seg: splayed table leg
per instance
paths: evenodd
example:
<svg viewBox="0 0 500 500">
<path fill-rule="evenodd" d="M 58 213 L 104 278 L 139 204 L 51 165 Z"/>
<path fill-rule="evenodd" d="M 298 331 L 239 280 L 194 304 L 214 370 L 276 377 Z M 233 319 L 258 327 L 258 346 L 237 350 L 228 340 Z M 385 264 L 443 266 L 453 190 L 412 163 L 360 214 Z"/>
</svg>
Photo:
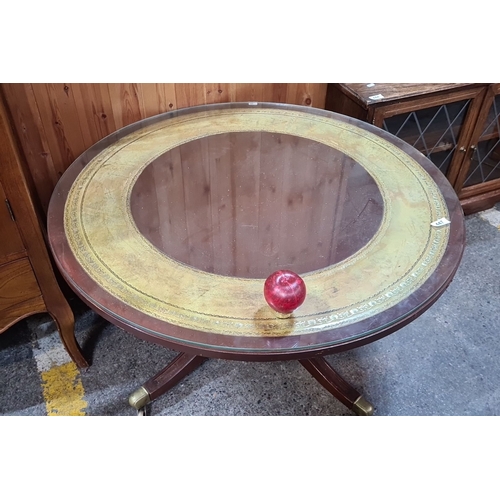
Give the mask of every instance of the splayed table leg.
<svg viewBox="0 0 500 500">
<path fill-rule="evenodd" d="M 136 409 L 139 410 L 152 401 L 160 396 L 179 383 L 182 379 L 188 375 L 201 365 L 207 358 L 201 356 L 184 353 L 181 353 L 161 371 L 132 393 L 129 398 L 129 404 Z"/>
<path fill-rule="evenodd" d="M 319 383 L 333 395 L 343 404 L 357 414 L 365 416 L 372 415 L 374 410 L 373 405 L 366 400 L 360 393 L 343 379 L 330 365 L 323 357 L 316 357 L 299 361 Z"/>
</svg>

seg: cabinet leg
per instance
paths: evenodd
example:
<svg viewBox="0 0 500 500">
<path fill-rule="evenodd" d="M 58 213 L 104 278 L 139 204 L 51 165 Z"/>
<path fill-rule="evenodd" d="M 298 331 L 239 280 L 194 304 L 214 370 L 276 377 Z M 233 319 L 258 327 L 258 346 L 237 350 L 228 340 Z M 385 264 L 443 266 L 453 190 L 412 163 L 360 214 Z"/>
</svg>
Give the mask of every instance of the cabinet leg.
<svg viewBox="0 0 500 500">
<path fill-rule="evenodd" d="M 366 416 L 373 414 L 374 408 L 360 393 L 343 379 L 328 363 L 323 357 L 313 358 L 299 361 L 319 383 L 339 400 L 343 404 L 357 414 Z"/>
<path fill-rule="evenodd" d="M 73 311 L 68 307 L 59 308 L 56 312 L 54 310 L 48 311 L 56 323 L 58 328 L 60 337 L 66 350 L 72 359 L 79 368 L 87 368 L 89 364 L 83 355 L 75 337 L 74 325 L 75 326 Z"/>
</svg>

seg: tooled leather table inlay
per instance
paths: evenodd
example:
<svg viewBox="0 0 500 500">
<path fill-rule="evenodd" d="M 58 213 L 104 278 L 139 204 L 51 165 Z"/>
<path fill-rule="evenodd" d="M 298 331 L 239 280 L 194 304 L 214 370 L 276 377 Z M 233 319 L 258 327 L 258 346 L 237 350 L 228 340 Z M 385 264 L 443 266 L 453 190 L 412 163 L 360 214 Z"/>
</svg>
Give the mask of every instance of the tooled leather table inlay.
<svg viewBox="0 0 500 500">
<path fill-rule="evenodd" d="M 268 336 L 299 335 L 338 328 L 375 315 L 397 304 L 421 287 L 437 267 L 448 243 L 449 226 L 432 227 L 431 222 L 449 215 L 442 195 L 429 174 L 411 157 L 391 143 L 363 129 L 334 119 L 290 110 L 249 108 L 214 110 L 177 117 L 148 126 L 119 140 L 96 156 L 78 176 L 69 193 L 64 212 L 65 233 L 72 252 L 86 273 L 107 292 L 129 306 L 155 318 L 189 329 L 234 336 Z M 140 233 L 131 214 L 130 198 L 135 182 L 143 170 L 156 158 L 182 144 L 221 133 L 262 131 L 303 137 L 336 149 L 358 162 L 372 176 L 380 191 L 384 205 L 382 221 L 373 238 L 353 255 L 333 265 L 302 275 L 307 287 L 306 301 L 295 313 L 291 322 L 276 318 L 263 299 L 263 279 L 250 279 L 220 275 L 196 269 L 169 257 L 160 251 Z"/>
</svg>

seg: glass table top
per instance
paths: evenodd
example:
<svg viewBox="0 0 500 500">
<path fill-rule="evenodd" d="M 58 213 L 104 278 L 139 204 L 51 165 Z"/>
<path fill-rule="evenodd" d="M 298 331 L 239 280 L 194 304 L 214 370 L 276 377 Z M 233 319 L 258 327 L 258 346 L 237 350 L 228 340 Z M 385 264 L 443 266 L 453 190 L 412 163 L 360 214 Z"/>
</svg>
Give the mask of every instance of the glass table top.
<svg viewBox="0 0 500 500">
<path fill-rule="evenodd" d="M 195 107 L 147 119 L 112 134 L 85 153 L 65 172 L 53 195 L 49 209 L 49 240 L 58 266 L 66 280 L 85 301 L 116 324 L 141 337 L 182 350 L 198 349 L 208 355 L 269 355 L 292 357 L 324 349 L 334 350 L 370 341 L 392 331 L 434 302 L 447 286 L 458 266 L 463 248 L 463 217 L 456 195 L 438 169 L 417 151 L 386 132 L 356 120 L 325 111 L 289 105 L 243 103 Z M 278 318 L 263 298 L 263 280 L 280 268 L 300 273 L 308 288 L 305 302 L 287 319 Z M 431 225 L 441 218 L 451 222 L 440 226 Z"/>
<path fill-rule="evenodd" d="M 265 132 L 232 132 L 198 139 L 173 149 L 155 159 L 141 172 L 131 191 L 130 203 L 131 213 L 139 231 L 156 247 L 170 257 L 200 270 L 226 276 L 264 279 L 278 269 L 291 269 L 300 274 L 327 267 L 343 260 L 359 250 L 370 241 L 380 226 L 383 213 L 383 201 L 376 183 L 361 165 L 334 148 L 297 136 Z"/>
</svg>

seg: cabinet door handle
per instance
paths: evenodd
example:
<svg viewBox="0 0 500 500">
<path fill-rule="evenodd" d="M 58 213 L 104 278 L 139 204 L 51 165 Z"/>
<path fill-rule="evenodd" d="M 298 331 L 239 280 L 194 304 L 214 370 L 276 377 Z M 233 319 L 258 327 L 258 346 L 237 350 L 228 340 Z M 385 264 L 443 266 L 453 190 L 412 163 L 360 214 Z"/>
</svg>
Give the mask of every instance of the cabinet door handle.
<svg viewBox="0 0 500 500">
<path fill-rule="evenodd" d="M 470 161 L 471 160 L 472 160 L 474 156 L 475 150 L 476 152 L 477 147 L 476 145 L 472 145 L 471 148 L 472 153 L 471 151 Z"/>
<path fill-rule="evenodd" d="M 15 219 L 14 214 L 12 208 L 8 199 L 5 199 L 5 203 L 8 211 L 13 222 L 14 221 L 15 223 Z"/>
</svg>

